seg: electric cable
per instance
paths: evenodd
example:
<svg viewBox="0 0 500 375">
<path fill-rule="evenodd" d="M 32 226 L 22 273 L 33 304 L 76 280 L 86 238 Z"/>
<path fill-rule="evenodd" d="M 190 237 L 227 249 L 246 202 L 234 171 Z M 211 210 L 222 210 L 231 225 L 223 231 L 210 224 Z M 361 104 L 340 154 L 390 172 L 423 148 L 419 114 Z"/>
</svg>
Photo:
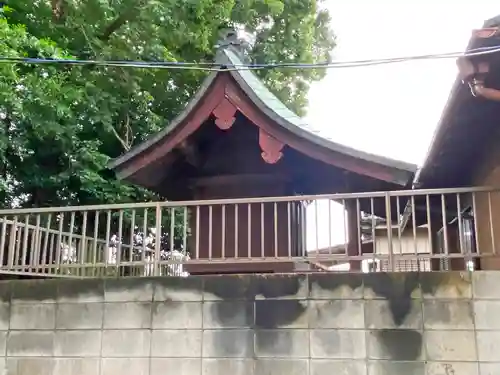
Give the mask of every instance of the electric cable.
<svg viewBox="0 0 500 375">
<path fill-rule="evenodd" d="M 357 60 L 340 61 L 317 63 L 280 63 L 258 64 L 244 64 L 222 65 L 217 63 L 209 62 L 193 62 L 144 61 L 122 60 L 90 60 L 68 59 L 34 58 L 0 57 L 0 63 L 5 64 L 34 64 L 57 65 L 89 65 L 111 67 L 147 68 L 162 69 L 181 69 L 211 71 L 246 70 L 277 69 L 290 69 L 347 68 L 399 63 L 411 61 L 415 61 L 456 58 L 478 56 L 494 54 L 500 52 L 500 46 L 484 47 L 473 49 L 463 52 L 454 52 L 434 54 L 415 55 L 411 56 L 386 58 Z"/>
</svg>

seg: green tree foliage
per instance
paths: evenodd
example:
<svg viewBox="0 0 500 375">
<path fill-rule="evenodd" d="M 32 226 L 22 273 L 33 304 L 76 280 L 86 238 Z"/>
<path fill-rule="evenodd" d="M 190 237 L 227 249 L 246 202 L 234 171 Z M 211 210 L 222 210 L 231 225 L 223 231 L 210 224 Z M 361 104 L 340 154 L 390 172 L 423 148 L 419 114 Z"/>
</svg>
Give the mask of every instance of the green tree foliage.
<svg viewBox="0 0 500 375">
<path fill-rule="evenodd" d="M 149 192 L 117 181 L 105 167 L 107 162 L 161 129 L 179 112 L 199 86 L 207 72 L 196 70 L 142 69 L 88 66 L 0 64 L 0 201 L 3 206 L 48 206 L 142 201 L 156 198 Z M 311 63 L 329 60 L 334 43 L 327 12 L 320 9 L 319 0 L 16 0 L 10 0 L 0 17 L 0 57 L 35 57 L 120 60 L 180 61 L 192 62 L 212 61 L 219 30 L 222 26 L 242 25 L 256 37 L 251 57 L 258 63 L 291 62 Z M 286 70 L 262 70 L 261 75 L 270 88 L 294 110 L 303 115 L 309 83 L 323 78 L 323 70 Z"/>
</svg>

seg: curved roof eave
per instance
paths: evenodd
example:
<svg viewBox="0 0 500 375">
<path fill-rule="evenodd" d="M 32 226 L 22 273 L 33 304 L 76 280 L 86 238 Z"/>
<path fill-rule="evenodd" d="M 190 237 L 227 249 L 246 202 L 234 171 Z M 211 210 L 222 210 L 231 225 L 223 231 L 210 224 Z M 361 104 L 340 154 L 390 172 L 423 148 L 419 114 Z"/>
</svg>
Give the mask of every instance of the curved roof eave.
<svg viewBox="0 0 500 375">
<path fill-rule="evenodd" d="M 299 137 L 326 149 L 370 162 L 378 164 L 401 171 L 408 172 L 408 179 L 411 179 L 418 168 L 417 165 L 361 151 L 335 142 L 313 132 L 302 118 L 286 107 L 275 95 L 270 92 L 260 79 L 259 79 L 249 70 L 230 70 L 231 74 L 245 93 L 259 109 L 274 121 L 287 130 L 293 133 Z M 226 63 L 230 65 L 237 65 L 242 63 L 235 53 L 226 49 L 224 54 L 227 60 Z"/>
<path fill-rule="evenodd" d="M 198 90 L 195 95 L 187 104 L 181 113 L 173 119 L 167 127 L 131 149 L 122 155 L 110 161 L 107 168 L 113 169 L 117 168 L 154 145 L 160 141 L 179 126 L 186 118 L 203 97 L 215 79 L 218 73 L 213 71 L 203 82 L 201 87 Z"/>
</svg>

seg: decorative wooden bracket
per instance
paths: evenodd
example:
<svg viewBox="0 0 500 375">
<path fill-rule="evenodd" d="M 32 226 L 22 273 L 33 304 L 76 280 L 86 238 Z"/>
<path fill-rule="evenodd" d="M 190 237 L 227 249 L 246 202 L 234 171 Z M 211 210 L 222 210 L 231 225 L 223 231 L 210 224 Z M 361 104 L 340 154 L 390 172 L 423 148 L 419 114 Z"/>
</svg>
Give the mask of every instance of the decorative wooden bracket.
<svg viewBox="0 0 500 375">
<path fill-rule="evenodd" d="M 259 144 L 262 151 L 261 155 L 264 161 L 269 164 L 275 164 L 281 159 L 283 155 L 282 151 L 284 144 L 276 139 L 260 128 L 259 129 Z"/>
<path fill-rule="evenodd" d="M 222 130 L 227 130 L 231 128 L 234 123 L 235 119 L 235 115 L 237 108 L 225 97 L 215 108 L 212 113 L 216 117 L 215 124 Z"/>
</svg>

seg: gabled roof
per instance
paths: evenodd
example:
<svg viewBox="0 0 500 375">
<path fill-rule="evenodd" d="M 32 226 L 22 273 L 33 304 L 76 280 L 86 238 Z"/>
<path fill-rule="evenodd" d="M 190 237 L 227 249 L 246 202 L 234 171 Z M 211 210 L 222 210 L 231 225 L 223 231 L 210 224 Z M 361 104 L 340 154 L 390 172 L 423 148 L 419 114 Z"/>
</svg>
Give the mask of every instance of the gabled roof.
<svg viewBox="0 0 500 375">
<path fill-rule="evenodd" d="M 219 50 L 215 64 L 227 68 L 220 71 L 211 73 L 205 80 L 196 94 L 183 111 L 163 130 L 151 138 L 135 147 L 123 155 L 110 162 L 109 167 L 116 171 L 119 177 L 126 178 L 135 172 L 127 166 L 150 149 L 158 146 L 175 133 L 192 117 L 192 112 L 201 106 L 200 102 L 210 97 L 215 85 L 221 80 L 231 78 L 236 85 L 259 111 L 267 117 L 283 131 L 288 132 L 318 148 L 322 152 L 332 152 L 340 158 L 347 158 L 353 169 L 366 170 L 367 166 L 358 168 L 355 164 L 375 165 L 384 169 L 381 179 L 403 186 L 409 183 L 417 169 L 416 165 L 364 152 L 332 141 L 320 135 L 316 132 L 300 117 L 286 107 L 263 83 L 250 69 L 236 69 L 244 65 L 235 48 L 229 46 Z M 225 89 L 225 97 L 229 96 L 228 89 Z"/>
</svg>

